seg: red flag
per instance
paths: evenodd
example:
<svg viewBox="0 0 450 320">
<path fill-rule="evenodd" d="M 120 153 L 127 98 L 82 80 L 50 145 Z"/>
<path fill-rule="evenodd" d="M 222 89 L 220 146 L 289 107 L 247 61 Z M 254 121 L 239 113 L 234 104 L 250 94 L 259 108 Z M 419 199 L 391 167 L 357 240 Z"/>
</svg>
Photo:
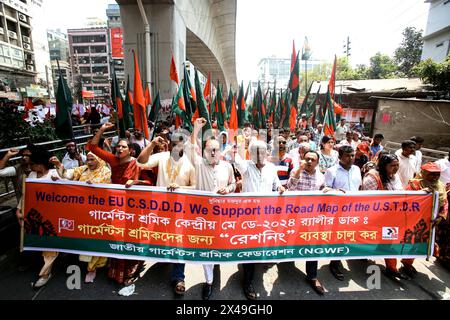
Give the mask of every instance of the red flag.
<svg viewBox="0 0 450 320">
<path fill-rule="evenodd" d="M 133 50 L 134 58 L 135 75 L 134 80 L 134 121 L 135 129 L 142 131 L 146 139 L 150 139 L 146 110 L 146 103 L 142 86 L 142 83 L 139 68 L 137 57 L 135 52 Z"/>
<path fill-rule="evenodd" d="M 295 132 L 296 127 L 297 115 L 297 110 L 294 105 L 293 107 L 292 105 L 290 113 L 290 117 L 289 121 L 290 127 L 291 132 Z"/>
<path fill-rule="evenodd" d="M 34 106 L 32 102 L 32 98 L 25 98 L 24 104 L 25 110 L 24 108 L 24 113 L 23 118 L 24 120 L 28 118 L 29 116 L 29 110 L 35 109 L 34 108 Z"/>
<path fill-rule="evenodd" d="M 295 41 L 296 40 L 293 40 L 293 51 L 291 57 L 291 61 L 290 72 L 292 73 L 293 70 L 295 65 L 296 59 Z"/>
<path fill-rule="evenodd" d="M 208 75 L 207 82 L 206 82 L 203 94 L 205 99 L 208 103 L 208 104 L 212 102 L 210 101 L 211 93 L 211 73 L 208 73 Z"/>
<path fill-rule="evenodd" d="M 336 64 L 337 60 L 336 59 L 336 54 L 335 56 L 334 63 L 332 72 L 328 87 L 329 87 L 330 94 L 332 99 L 334 99 L 335 88 L 336 72 Z"/>
<path fill-rule="evenodd" d="M 235 135 L 238 133 L 238 120 L 236 106 L 236 101 L 234 96 L 233 95 L 231 109 L 230 113 L 230 117 L 229 128 L 230 129 L 229 134 L 229 138 L 231 143 L 233 144 Z"/>
<path fill-rule="evenodd" d="M 145 105 L 148 106 L 152 104 L 152 101 L 150 93 L 149 87 L 147 84 L 145 92 Z"/>
<path fill-rule="evenodd" d="M 174 58 L 173 51 L 172 53 L 171 65 L 170 70 L 170 79 L 177 83 L 178 86 L 180 82 Z"/>
</svg>

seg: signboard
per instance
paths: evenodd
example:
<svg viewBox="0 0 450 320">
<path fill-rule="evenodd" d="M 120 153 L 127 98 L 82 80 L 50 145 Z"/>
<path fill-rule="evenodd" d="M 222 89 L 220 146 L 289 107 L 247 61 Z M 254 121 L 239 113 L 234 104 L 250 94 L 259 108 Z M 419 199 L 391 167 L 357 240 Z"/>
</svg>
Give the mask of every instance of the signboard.
<svg viewBox="0 0 450 320">
<path fill-rule="evenodd" d="M 370 109 L 361 109 L 347 108 L 343 108 L 344 111 L 341 118 L 345 118 L 347 122 L 352 123 L 359 123 L 360 119 L 361 118 L 365 118 L 364 122 L 367 123 L 372 123 L 373 116 L 374 112 L 374 110 Z"/>
<path fill-rule="evenodd" d="M 123 32 L 121 28 L 111 28 L 110 31 L 110 37 L 112 54 L 112 58 L 115 59 L 122 59 L 124 58 L 123 39 Z"/>
<path fill-rule="evenodd" d="M 419 258 L 432 254 L 433 236 L 431 222 L 436 213 L 436 195 L 410 191 L 394 192 L 367 191 L 342 194 L 324 194 L 320 192 L 288 192 L 281 196 L 276 193 L 257 194 L 253 193 L 220 196 L 214 193 L 185 191 L 169 192 L 164 188 L 136 186 L 128 189 L 120 185 L 89 185 L 85 183 L 64 181 L 46 182 L 35 179 L 27 179 L 25 197 L 25 225 L 24 250 L 54 251 L 131 259 L 146 259 L 158 261 L 207 263 L 268 262 L 313 259 L 348 259 L 400 257 Z"/>
</svg>

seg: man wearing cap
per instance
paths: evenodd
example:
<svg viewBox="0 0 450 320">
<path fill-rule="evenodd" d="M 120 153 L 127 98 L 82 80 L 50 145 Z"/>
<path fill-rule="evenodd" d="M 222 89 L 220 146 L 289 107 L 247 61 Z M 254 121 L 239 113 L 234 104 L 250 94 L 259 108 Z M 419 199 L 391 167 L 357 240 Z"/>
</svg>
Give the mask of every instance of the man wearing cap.
<svg viewBox="0 0 450 320">
<path fill-rule="evenodd" d="M 403 188 L 406 188 L 410 179 L 414 178 L 416 171 L 416 159 L 414 155 L 415 151 L 416 143 L 410 140 L 406 140 L 402 142 L 401 148 L 395 152 L 399 160 L 399 169 L 398 174 L 402 183 Z"/>
<path fill-rule="evenodd" d="M 448 236 L 450 234 L 448 224 L 446 223 L 448 210 L 448 203 L 446 191 L 444 184 L 439 180 L 441 172 L 440 167 L 435 163 L 429 162 L 421 167 L 421 173 L 418 178 L 411 179 L 407 185 L 406 190 L 434 192 L 439 192 L 438 217 L 431 223 L 438 226 L 436 236 L 436 245 L 437 249 L 435 255 L 437 254 L 438 258 L 448 263 L 450 260 L 450 240 Z M 412 278 L 417 274 L 417 270 L 413 266 L 414 259 L 403 259 L 402 262 L 404 266 L 403 271 L 406 275 Z"/>
</svg>

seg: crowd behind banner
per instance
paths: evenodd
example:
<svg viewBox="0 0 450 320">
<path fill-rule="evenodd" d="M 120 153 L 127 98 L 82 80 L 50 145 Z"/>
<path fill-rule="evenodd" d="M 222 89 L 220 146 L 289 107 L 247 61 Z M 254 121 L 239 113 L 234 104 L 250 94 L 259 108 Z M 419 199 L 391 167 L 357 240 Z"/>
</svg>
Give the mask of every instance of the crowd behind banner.
<svg viewBox="0 0 450 320">
<path fill-rule="evenodd" d="M 140 130 L 128 130 L 125 138 L 115 137 L 107 140 L 102 137 L 105 132 L 116 129 L 109 121 L 100 127 L 86 147 L 87 154 L 81 152 L 74 141 L 67 142 L 67 152 L 61 160 L 36 145 L 30 145 L 20 151 L 22 157 L 21 162 L 13 167 L 7 167 L 8 160 L 18 155 L 19 151 L 12 148 L 0 162 L 0 176 L 16 177 L 18 187 L 25 177 L 50 181 L 61 179 L 97 184 L 112 183 L 129 187 L 136 185 L 166 187 L 169 192 L 180 189 L 208 191 L 222 195 L 242 192 L 283 194 L 286 190 L 301 191 L 341 192 L 365 190 L 422 190 L 439 194 L 437 219 L 424 222 L 436 227 L 435 255 L 438 261 L 448 265 L 450 260 L 448 205 L 448 194 L 450 187 L 450 169 L 449 156 L 436 162 L 422 163 L 421 148 L 426 141 L 417 136 L 402 142 L 402 148 L 390 155 L 383 147 L 383 135 L 379 132 L 372 137 L 362 136 L 364 123 L 350 127 L 343 118 L 337 125 L 334 137 L 325 135 L 322 123 L 314 123 L 305 115 L 301 115 L 295 131 L 289 129 L 273 130 L 269 121 L 266 130 L 256 130 L 250 123 L 245 123 L 244 127 L 233 133 L 229 130 L 219 131 L 214 121 L 210 130 L 203 130 L 207 122 L 204 118 L 197 118 L 193 123 L 193 132 L 176 129 L 174 123 L 161 122 L 151 130 L 152 141 L 146 140 Z M 80 256 L 80 260 L 87 263 L 85 282 L 93 282 L 98 269 L 107 268 L 109 277 L 121 284 L 128 290 L 139 277 L 145 266 L 145 261 L 87 256 Z M 386 275 L 398 279 L 415 278 L 417 271 L 413 265 L 413 259 L 403 259 L 399 269 L 397 259 L 386 259 Z M 51 278 L 52 267 L 58 256 L 58 252 L 42 252 L 44 262 L 34 286 L 38 288 L 44 286 Z M 242 284 L 243 292 L 248 299 L 256 299 L 258 295 L 253 285 L 255 263 L 244 263 Z M 170 280 L 176 294 L 183 295 L 185 290 L 185 264 L 174 263 Z M 326 290 L 318 278 L 316 261 L 306 261 L 307 281 L 318 294 L 325 294 Z M 205 275 L 202 297 L 209 300 L 213 289 L 213 265 L 205 263 L 203 267 Z M 330 272 L 340 281 L 352 275 L 345 274 L 341 260 L 330 261 Z M 26 227 L 32 217 L 25 215 L 21 210 L 24 199 L 20 199 L 17 209 L 18 221 Z M 27 252 L 23 252 L 23 263 L 27 263 Z M 20 186 L 18 193 L 19 199 L 21 194 Z"/>
<path fill-rule="evenodd" d="M 291 76 L 287 90 L 263 91 L 259 83 L 254 96 L 241 85 L 237 96 L 230 91 L 226 100 L 222 84 L 217 83 L 215 98 L 211 91 L 211 74 L 203 90 L 196 70 L 194 86 L 184 65 L 184 79 L 180 82 L 173 55 L 169 78 L 177 84 L 177 92 L 172 101 L 169 121 L 162 120 L 160 93 L 152 100 L 149 87 L 143 88 L 136 54 L 134 52 L 134 92 L 130 91 L 128 78 L 125 99 L 123 99 L 115 74 L 112 83 L 112 106 L 91 106 L 90 110 L 72 106 L 72 99 L 66 92 L 63 77 L 58 88 L 59 110 L 71 110 L 72 121 L 67 121 L 67 113 L 61 113 L 60 129 L 67 125 L 82 123 L 99 126 L 86 147 L 87 154 L 81 152 L 74 141 L 67 141 L 67 152 L 61 160 L 39 147 L 30 145 L 20 151 L 22 158 L 21 163 L 13 167 L 6 167 L 8 160 L 20 153 L 12 148 L 0 162 L 0 176 L 16 177 L 20 202 L 17 208 L 18 221 L 27 229 L 37 213 L 22 211 L 22 182 L 26 177 L 45 181 L 65 179 L 93 184 L 119 184 L 129 188 L 135 185 L 163 187 L 170 191 L 181 189 L 205 191 L 223 195 L 238 193 L 282 194 L 286 191 L 355 192 L 362 190 L 395 191 L 408 190 L 438 193 L 438 216 L 432 221 L 423 221 L 423 226 L 431 225 L 436 228 L 435 257 L 447 267 L 450 261 L 450 225 L 448 215 L 448 195 L 450 187 L 450 169 L 449 156 L 436 162 L 423 163 L 421 149 L 425 141 L 418 135 L 402 142 L 399 150 L 392 155 L 383 148 L 384 135 L 380 132 L 368 138 L 364 118 L 350 126 L 343 117 L 344 109 L 335 99 L 336 57 L 326 96 L 318 109 L 316 104 L 320 89 L 313 97 L 309 89 L 301 106 L 299 104 L 299 64 L 300 52 L 296 53 L 294 45 L 291 64 Z M 145 261 L 81 255 L 80 260 L 87 262 L 86 282 L 93 282 L 98 269 L 107 267 L 110 278 L 123 285 L 126 292 L 132 291 L 145 266 Z M 396 259 L 386 259 L 386 276 L 403 280 L 414 278 L 418 272 L 413 265 L 414 259 L 402 259 L 400 269 Z M 44 263 L 34 284 L 35 289 L 44 286 L 52 276 L 52 267 L 58 256 L 58 251 L 42 252 Z M 247 299 L 256 299 L 258 295 L 253 285 L 255 263 L 243 263 L 242 289 Z M 170 280 L 176 295 L 185 294 L 185 263 L 173 263 Z M 318 261 L 306 261 L 306 279 L 316 293 L 323 295 L 326 291 L 318 276 Z M 213 265 L 206 262 L 203 266 L 205 277 L 201 298 L 210 299 L 214 280 Z M 329 270 L 337 280 L 342 281 L 347 277 L 340 259 L 329 262 Z M 103 136 L 106 131 L 117 130 L 119 135 L 110 139 Z"/>
</svg>

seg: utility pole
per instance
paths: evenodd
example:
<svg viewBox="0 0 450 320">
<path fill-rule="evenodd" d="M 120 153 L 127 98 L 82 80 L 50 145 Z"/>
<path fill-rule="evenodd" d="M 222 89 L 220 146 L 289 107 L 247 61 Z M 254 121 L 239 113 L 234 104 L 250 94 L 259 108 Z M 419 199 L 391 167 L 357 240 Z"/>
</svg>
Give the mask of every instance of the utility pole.
<svg viewBox="0 0 450 320">
<path fill-rule="evenodd" d="M 351 55 L 350 51 L 351 49 L 350 44 L 351 44 L 349 36 L 348 35 L 346 42 L 345 41 L 344 39 L 344 44 L 343 49 L 344 47 L 344 52 L 343 52 L 346 56 L 348 61 L 350 55 Z"/>
</svg>

